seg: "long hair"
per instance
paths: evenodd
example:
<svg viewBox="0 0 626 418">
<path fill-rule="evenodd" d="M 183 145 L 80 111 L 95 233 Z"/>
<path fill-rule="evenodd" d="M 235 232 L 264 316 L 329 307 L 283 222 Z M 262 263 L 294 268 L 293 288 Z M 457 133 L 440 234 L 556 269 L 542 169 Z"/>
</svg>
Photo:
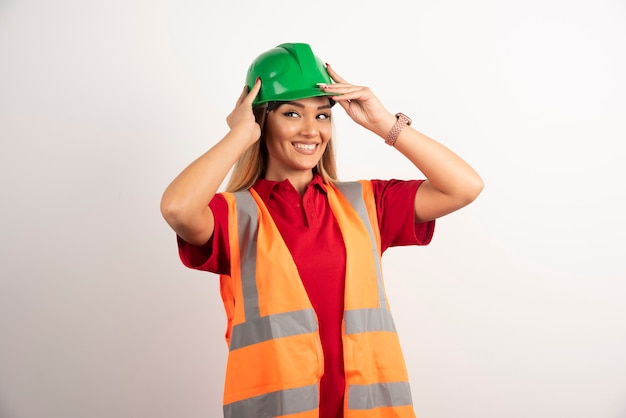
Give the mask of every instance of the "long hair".
<svg viewBox="0 0 626 418">
<path fill-rule="evenodd" d="M 230 177 L 226 187 L 226 192 L 234 192 L 250 188 L 257 180 L 265 175 L 268 159 L 268 152 L 265 140 L 265 122 L 267 114 L 276 108 L 281 103 L 275 102 L 267 106 L 261 106 L 253 109 L 256 122 L 261 126 L 261 138 L 251 146 L 239 157 L 234 166 Z M 323 183 L 337 182 L 337 170 L 332 137 L 327 143 L 324 153 L 313 170 L 321 176 Z"/>
</svg>

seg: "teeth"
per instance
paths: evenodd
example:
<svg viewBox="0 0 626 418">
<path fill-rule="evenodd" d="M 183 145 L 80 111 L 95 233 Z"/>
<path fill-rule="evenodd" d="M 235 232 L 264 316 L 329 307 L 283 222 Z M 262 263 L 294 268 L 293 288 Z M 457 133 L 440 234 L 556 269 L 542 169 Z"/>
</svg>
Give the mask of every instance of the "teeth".
<svg viewBox="0 0 626 418">
<path fill-rule="evenodd" d="M 299 149 L 308 150 L 314 150 L 316 146 L 316 144 L 310 144 L 294 143 L 294 146 Z"/>
</svg>

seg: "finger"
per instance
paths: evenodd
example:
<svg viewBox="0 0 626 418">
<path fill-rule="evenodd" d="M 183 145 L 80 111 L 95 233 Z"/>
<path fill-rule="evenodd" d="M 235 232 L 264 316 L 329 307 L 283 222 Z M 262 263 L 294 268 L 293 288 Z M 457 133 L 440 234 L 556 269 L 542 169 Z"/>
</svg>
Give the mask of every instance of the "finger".
<svg viewBox="0 0 626 418">
<path fill-rule="evenodd" d="M 260 78 L 257 78 L 254 85 L 253 86 L 245 98 L 242 103 L 247 103 L 245 104 L 251 105 L 258 94 L 260 90 L 261 86 L 261 83 Z"/>
<path fill-rule="evenodd" d="M 347 83 L 338 83 L 328 84 L 318 83 L 319 87 L 326 90 L 326 89 L 333 90 L 337 90 L 344 89 L 342 90 L 349 89 L 358 88 L 362 88 L 361 86 L 357 86 Z"/>
<path fill-rule="evenodd" d="M 337 88 L 333 87 L 322 87 L 323 91 L 330 93 L 334 93 L 342 95 L 346 94 L 357 93 L 365 93 L 365 88 L 357 86 L 348 86 L 344 87 L 341 87 Z"/>
<path fill-rule="evenodd" d="M 362 95 L 363 98 L 366 98 L 369 90 L 367 87 L 361 86 L 356 86 L 351 84 L 341 83 L 335 84 L 319 85 L 323 91 L 330 93 L 336 93 L 342 95 L 348 94 L 352 93 L 357 92 Z M 358 97 L 351 97 L 352 100 Z"/>
<path fill-rule="evenodd" d="M 344 101 L 367 100 L 369 96 L 368 97 L 369 89 L 360 87 L 358 88 L 353 87 L 342 92 L 337 92 L 341 94 L 337 96 L 333 96 L 334 101 Z"/>
<path fill-rule="evenodd" d="M 248 94 L 248 90 L 247 86 L 244 86 L 242 91 L 236 102 L 235 108 L 241 105 L 245 98 Z"/>
<path fill-rule="evenodd" d="M 337 74 L 333 68 L 328 64 L 326 64 L 327 68 L 327 70 L 332 79 L 337 83 L 347 83 L 347 81 Z"/>
</svg>

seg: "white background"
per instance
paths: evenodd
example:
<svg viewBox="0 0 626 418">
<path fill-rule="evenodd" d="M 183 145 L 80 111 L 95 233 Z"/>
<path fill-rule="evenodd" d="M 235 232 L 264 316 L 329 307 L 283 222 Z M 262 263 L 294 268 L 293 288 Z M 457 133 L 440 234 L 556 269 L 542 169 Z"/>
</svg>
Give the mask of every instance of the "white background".
<svg viewBox="0 0 626 418">
<path fill-rule="evenodd" d="M 174 235 L 158 213 L 161 193 L 174 176 L 227 132 L 225 120 L 242 88 L 248 64 L 260 53 L 282 42 L 307 42 L 349 82 L 370 86 L 392 112 L 401 111 L 413 117 L 415 127 L 453 149 L 479 171 L 487 187 L 471 206 L 439 220 L 431 246 L 392 249 L 383 256 L 387 288 L 407 360 L 417 415 L 424 418 L 622 418 L 626 416 L 625 192 L 626 80 L 626 3 L 622 0 L 435 1 L 326 1 L 299 2 L 166 0 L 0 0 L 0 239 L 0 418 L 193 418 L 221 416 L 221 398 L 226 349 L 224 340 L 225 320 L 215 275 L 185 269 L 178 259 Z M 379 138 L 355 126 L 338 106 L 335 110 L 340 178 L 418 178 L 422 175 Z"/>
</svg>

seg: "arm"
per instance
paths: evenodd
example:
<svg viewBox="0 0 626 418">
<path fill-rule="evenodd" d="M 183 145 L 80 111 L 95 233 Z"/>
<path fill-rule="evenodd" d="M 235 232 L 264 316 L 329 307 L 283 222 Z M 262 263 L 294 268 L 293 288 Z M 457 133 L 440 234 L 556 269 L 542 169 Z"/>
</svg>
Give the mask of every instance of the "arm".
<svg viewBox="0 0 626 418">
<path fill-rule="evenodd" d="M 184 169 L 170 184 L 163 193 L 160 207 L 162 215 L 175 232 L 184 240 L 192 244 L 199 245 L 205 244 L 213 235 L 214 225 L 213 215 L 208 205 L 231 168 L 244 151 L 261 137 L 260 127 L 255 121 L 251 105 L 253 100 L 260 88 L 260 80 L 248 93 L 245 88 L 236 104 L 235 108 L 227 118 L 230 131 L 219 142 Z"/>
<path fill-rule="evenodd" d="M 419 188 L 416 194 L 414 203 L 416 222 L 423 222 L 435 219 L 457 210 L 472 202 L 483 189 L 483 182 L 479 175 L 461 158 L 443 145 L 407 125 L 402 131 L 393 146 L 405 156 L 428 178 Z M 334 98 L 346 111 L 354 121 L 385 139 L 396 121 L 396 117 L 386 110 L 369 88 L 351 85 L 343 79 L 329 66 L 328 71 L 336 84 L 322 86 L 324 90 L 342 94 Z"/>
<path fill-rule="evenodd" d="M 474 201 L 484 187 L 482 179 L 465 161 L 446 147 L 412 128 L 408 126 L 403 129 L 394 146 L 404 155 L 428 178 L 418 189 L 415 199 L 415 205 L 416 221 L 422 222 L 438 218 L 455 211 Z"/>
</svg>

